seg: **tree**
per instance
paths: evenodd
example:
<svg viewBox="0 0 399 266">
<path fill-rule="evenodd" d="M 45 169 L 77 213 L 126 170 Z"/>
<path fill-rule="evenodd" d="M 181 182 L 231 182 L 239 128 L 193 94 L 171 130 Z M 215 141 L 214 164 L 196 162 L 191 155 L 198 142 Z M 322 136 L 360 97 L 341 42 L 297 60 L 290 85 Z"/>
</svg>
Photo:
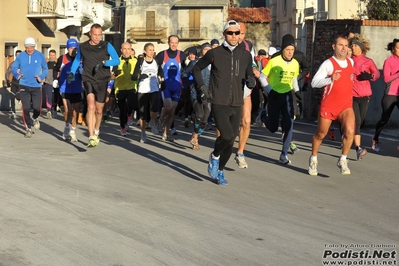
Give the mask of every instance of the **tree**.
<svg viewBox="0 0 399 266">
<path fill-rule="evenodd" d="M 399 20 L 399 0 L 369 0 L 367 6 L 368 19 L 381 20 Z"/>
</svg>

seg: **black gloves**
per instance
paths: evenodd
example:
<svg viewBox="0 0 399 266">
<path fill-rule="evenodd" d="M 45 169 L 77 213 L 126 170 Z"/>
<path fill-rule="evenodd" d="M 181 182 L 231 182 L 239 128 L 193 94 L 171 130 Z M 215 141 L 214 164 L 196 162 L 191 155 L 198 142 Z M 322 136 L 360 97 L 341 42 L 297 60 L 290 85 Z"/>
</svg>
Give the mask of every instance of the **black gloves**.
<svg viewBox="0 0 399 266">
<path fill-rule="evenodd" d="M 302 101 L 302 96 L 300 92 L 298 90 L 297 92 L 296 90 L 295 95 L 299 102 Z"/>
<path fill-rule="evenodd" d="M 93 68 L 92 73 L 93 77 L 100 69 L 101 68 L 103 67 L 103 63 L 101 63 L 103 62 L 99 63 Z"/>
<path fill-rule="evenodd" d="M 371 74 L 365 71 L 361 72 L 357 77 L 358 80 L 360 81 L 367 80 L 371 80 L 374 76 Z"/>
<path fill-rule="evenodd" d="M 70 72 L 67 77 L 67 83 L 70 84 L 74 78 L 74 73 Z"/>
<path fill-rule="evenodd" d="M 248 88 L 253 89 L 256 85 L 256 81 L 254 77 L 248 77 L 246 81 L 246 84 Z"/>
<path fill-rule="evenodd" d="M 161 82 L 160 86 L 161 84 L 160 89 L 162 91 L 164 91 L 166 89 L 166 85 L 164 81 L 162 82 Z"/>
<path fill-rule="evenodd" d="M 113 70 L 114 75 L 117 76 L 121 74 L 121 70 L 120 70 L 116 67 L 114 67 Z"/>
<path fill-rule="evenodd" d="M 205 101 L 207 100 L 211 100 L 212 98 L 212 96 L 210 92 L 208 87 L 205 85 L 203 85 L 199 88 L 200 94 L 201 99 Z"/>
<path fill-rule="evenodd" d="M 149 77 L 147 74 L 141 74 L 139 78 L 141 80 L 143 80 Z"/>
</svg>

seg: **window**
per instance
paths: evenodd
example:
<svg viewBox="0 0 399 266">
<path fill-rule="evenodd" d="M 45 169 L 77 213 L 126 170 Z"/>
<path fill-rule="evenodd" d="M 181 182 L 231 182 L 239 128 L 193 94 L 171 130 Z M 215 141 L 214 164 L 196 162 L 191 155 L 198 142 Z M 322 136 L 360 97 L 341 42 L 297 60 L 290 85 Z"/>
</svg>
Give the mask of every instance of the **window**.
<svg viewBox="0 0 399 266">
<path fill-rule="evenodd" d="M 270 0 L 251 0 L 251 7 L 270 7 Z"/>
<path fill-rule="evenodd" d="M 59 54 L 62 55 L 66 54 L 67 52 L 66 45 L 60 45 Z"/>
<path fill-rule="evenodd" d="M 43 53 L 46 58 L 48 57 L 50 48 L 52 46 L 49 44 L 42 44 L 42 48 L 41 52 Z"/>
</svg>

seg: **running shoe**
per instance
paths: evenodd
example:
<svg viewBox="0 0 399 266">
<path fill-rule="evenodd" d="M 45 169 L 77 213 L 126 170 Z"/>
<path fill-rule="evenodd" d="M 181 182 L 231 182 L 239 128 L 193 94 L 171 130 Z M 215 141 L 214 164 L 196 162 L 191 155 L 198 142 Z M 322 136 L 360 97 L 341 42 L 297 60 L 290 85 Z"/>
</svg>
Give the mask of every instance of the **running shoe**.
<svg viewBox="0 0 399 266">
<path fill-rule="evenodd" d="M 48 112 L 47 110 L 46 117 L 48 119 L 52 119 L 52 113 L 50 109 Z"/>
<path fill-rule="evenodd" d="M 313 176 L 317 176 L 318 175 L 317 164 L 318 166 L 318 161 L 316 160 L 312 160 L 311 156 L 309 159 L 309 166 L 308 171 L 309 175 Z"/>
<path fill-rule="evenodd" d="M 246 162 L 244 154 L 236 154 L 235 158 L 234 156 L 234 161 L 237 163 L 238 167 L 242 169 L 247 168 L 248 168 L 248 164 Z"/>
<path fill-rule="evenodd" d="M 127 124 L 128 126 L 132 126 L 133 124 L 133 119 L 131 115 L 129 116 L 128 117 Z"/>
<path fill-rule="evenodd" d="M 173 135 L 177 135 L 177 131 L 175 127 L 171 129 L 171 134 Z"/>
<path fill-rule="evenodd" d="M 129 124 L 128 126 L 126 123 L 125 128 L 125 130 L 128 131 L 130 130 Z"/>
<path fill-rule="evenodd" d="M 335 130 L 334 129 L 330 129 L 328 133 L 328 137 L 329 139 L 334 141 L 335 139 Z"/>
<path fill-rule="evenodd" d="M 161 117 L 157 119 L 157 123 L 158 131 L 162 131 L 164 129 L 166 121 L 167 120 L 163 119 Z"/>
<path fill-rule="evenodd" d="M 87 147 L 95 147 L 98 145 L 97 141 L 93 138 L 95 137 L 90 137 L 89 140 Z"/>
<path fill-rule="evenodd" d="M 279 160 L 279 162 L 285 165 L 288 164 L 292 163 L 291 162 L 288 158 L 287 155 L 281 154 Z"/>
<path fill-rule="evenodd" d="M 70 140 L 73 142 L 77 142 L 77 139 L 76 134 L 74 130 L 72 130 L 69 132 Z"/>
<path fill-rule="evenodd" d="M 357 160 L 363 159 L 361 158 L 367 154 L 367 150 L 361 147 L 360 147 L 356 150 Z"/>
<path fill-rule="evenodd" d="M 299 149 L 296 145 L 295 143 L 291 142 L 290 145 L 291 154 L 293 155 L 299 151 Z"/>
<path fill-rule="evenodd" d="M 149 123 L 149 125 L 153 134 L 157 135 L 159 132 L 155 121 L 151 120 Z"/>
<path fill-rule="evenodd" d="M 191 122 L 189 118 L 185 118 L 184 124 L 185 128 L 188 128 L 189 127 L 190 123 Z"/>
<path fill-rule="evenodd" d="M 31 129 L 29 129 L 26 131 L 25 138 L 32 138 L 33 133 Z"/>
<path fill-rule="evenodd" d="M 127 136 L 127 132 L 126 128 L 122 128 L 120 131 L 120 134 L 123 136 Z"/>
<path fill-rule="evenodd" d="M 218 170 L 217 179 L 217 183 L 220 185 L 228 185 L 228 181 L 225 179 L 224 174 L 224 170 Z"/>
<path fill-rule="evenodd" d="M 147 139 L 146 132 L 142 132 L 141 135 L 140 143 L 146 143 L 147 141 Z"/>
<path fill-rule="evenodd" d="M 16 113 L 15 112 L 11 112 L 10 117 L 12 119 L 16 119 Z"/>
<path fill-rule="evenodd" d="M 38 118 L 34 119 L 33 120 L 33 126 L 35 130 L 40 130 L 40 123 L 38 119 Z"/>
<path fill-rule="evenodd" d="M 100 140 L 100 139 L 99 135 L 95 134 L 93 135 L 95 136 L 93 136 L 95 140 L 97 142 L 97 146 L 99 144 Z"/>
<path fill-rule="evenodd" d="M 108 110 L 107 113 L 108 118 L 112 118 L 113 116 L 112 110 Z"/>
<path fill-rule="evenodd" d="M 373 151 L 378 152 L 380 151 L 380 148 L 379 141 L 374 140 L 374 138 L 372 138 L 372 143 L 371 147 Z"/>
<path fill-rule="evenodd" d="M 192 149 L 195 150 L 199 150 L 200 148 L 198 141 L 197 141 L 193 139 L 192 139 L 188 142 L 192 145 Z"/>
<path fill-rule="evenodd" d="M 218 177 L 219 159 L 215 159 L 211 153 L 209 156 L 208 172 L 209 176 L 213 179 L 217 179 Z"/>
<path fill-rule="evenodd" d="M 337 163 L 337 165 L 340 169 L 340 173 L 343 175 L 350 175 L 350 169 L 348 167 L 348 160 L 339 159 Z"/>
<path fill-rule="evenodd" d="M 255 123 L 257 127 L 262 127 L 263 123 L 262 118 L 262 116 L 266 116 L 266 111 L 265 109 L 261 109 L 258 115 L 255 120 Z"/>
<path fill-rule="evenodd" d="M 163 134 L 162 139 L 164 141 L 168 141 L 173 142 L 176 140 L 174 138 L 167 134 Z"/>
</svg>

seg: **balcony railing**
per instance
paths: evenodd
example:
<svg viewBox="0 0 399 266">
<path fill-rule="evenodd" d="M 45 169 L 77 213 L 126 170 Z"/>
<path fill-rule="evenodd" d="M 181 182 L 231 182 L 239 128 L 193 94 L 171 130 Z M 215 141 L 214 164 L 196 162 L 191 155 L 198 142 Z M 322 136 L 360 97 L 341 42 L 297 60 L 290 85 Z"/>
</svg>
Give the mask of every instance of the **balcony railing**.
<svg viewBox="0 0 399 266">
<path fill-rule="evenodd" d="M 32 18 L 37 18 L 41 19 L 50 18 L 66 18 L 64 14 L 65 12 L 64 8 L 60 6 L 57 7 L 57 2 L 53 0 L 29 0 L 28 3 L 28 8 L 27 17 Z"/>
<path fill-rule="evenodd" d="M 134 40 L 153 39 L 163 39 L 167 38 L 167 27 L 146 28 L 144 28 L 146 27 L 131 27 L 129 32 L 130 38 L 130 39 Z"/>
<path fill-rule="evenodd" d="M 179 37 L 182 39 L 206 39 L 208 34 L 207 27 L 192 28 L 190 27 L 181 27 L 178 32 Z"/>
</svg>

